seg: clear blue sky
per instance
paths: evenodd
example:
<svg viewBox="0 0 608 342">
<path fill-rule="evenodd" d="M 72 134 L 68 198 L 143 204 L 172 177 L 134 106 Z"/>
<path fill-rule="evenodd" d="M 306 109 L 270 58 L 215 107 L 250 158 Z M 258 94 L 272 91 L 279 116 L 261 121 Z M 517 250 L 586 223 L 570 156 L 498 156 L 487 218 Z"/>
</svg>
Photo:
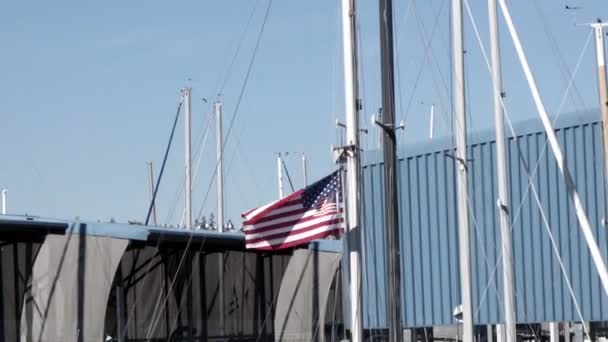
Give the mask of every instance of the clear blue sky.
<svg viewBox="0 0 608 342">
<path fill-rule="evenodd" d="M 251 24 L 223 93 L 226 130 L 229 125 L 266 6 L 266 0 L 194 1 L 48 1 L 28 2 L 8 0 L 0 4 L 0 138 L 2 161 L 0 165 L 0 187 L 9 188 L 9 212 L 63 218 L 143 220 L 148 200 L 145 160 L 152 160 L 158 171 L 181 88 L 190 80 L 193 91 L 193 131 L 194 149 L 212 108 L 200 98 L 214 99 L 251 12 L 255 8 Z M 226 148 L 227 216 L 237 222 L 241 212 L 277 197 L 275 151 L 305 152 L 310 159 L 310 178 L 320 177 L 333 169 L 329 147 L 336 142 L 334 120 L 343 116 L 341 43 L 338 0 L 274 1 L 257 57 Z M 449 0 L 431 1 L 396 1 L 398 93 L 398 117 L 406 117 L 407 130 L 401 143 L 425 142 L 428 129 L 428 106 L 420 102 L 437 103 L 437 135 L 449 135 L 446 119 L 449 115 Z M 590 29 L 572 25 L 608 17 L 607 1 L 568 0 L 569 6 L 583 6 L 579 11 L 567 11 L 563 0 L 512 1 L 512 11 L 550 113 L 555 114 Z M 380 104 L 377 1 L 360 1 L 360 36 L 362 65 L 363 127 L 369 127 L 369 118 Z M 489 78 L 469 20 L 465 15 L 470 124 L 473 132 L 493 125 Z M 515 120 L 535 117 L 534 107 L 509 39 L 503 27 L 504 80 L 508 106 Z M 176 223 L 183 207 L 180 197 L 174 215 L 170 215 L 176 192 L 182 187 L 183 129 L 181 121 L 159 196 L 159 222 Z M 564 112 L 597 108 L 593 41 L 584 52 L 582 65 L 575 79 L 576 90 L 566 97 Z M 215 212 L 215 186 L 209 188 L 214 165 L 214 137 L 212 131 L 207 140 L 194 192 L 195 214 Z M 487 45 L 486 1 L 470 1 L 484 41 Z M 298 155 L 286 158 L 296 187 L 302 186 Z M 378 136 L 375 127 L 364 140 L 367 149 L 374 148 Z M 430 39 L 430 50 L 425 54 L 425 39 Z"/>
</svg>

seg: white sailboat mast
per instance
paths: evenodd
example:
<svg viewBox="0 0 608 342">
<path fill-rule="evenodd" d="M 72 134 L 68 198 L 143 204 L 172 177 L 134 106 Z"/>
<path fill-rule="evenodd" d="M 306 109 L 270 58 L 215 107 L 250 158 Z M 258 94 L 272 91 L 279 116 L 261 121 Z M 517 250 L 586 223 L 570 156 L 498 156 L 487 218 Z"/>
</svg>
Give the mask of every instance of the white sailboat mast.
<svg viewBox="0 0 608 342">
<path fill-rule="evenodd" d="M 460 253 L 460 273 L 461 293 L 463 341 L 473 341 L 473 315 L 470 258 L 469 226 L 468 209 L 468 175 L 466 145 L 465 85 L 464 80 L 464 58 L 462 12 L 462 0 L 452 0 L 452 21 L 453 69 L 454 77 L 453 96 L 455 115 L 457 191 L 458 225 Z"/>
<path fill-rule="evenodd" d="M 349 288 L 350 308 L 350 329 L 352 342 L 362 342 L 362 322 L 361 277 L 360 241 L 361 229 L 359 222 L 360 218 L 360 169 L 359 146 L 359 118 L 356 37 L 356 23 L 355 0 L 342 0 L 342 24 L 344 71 L 344 85 L 346 125 L 347 165 L 346 179 L 347 200 L 346 207 L 348 215 L 346 238 L 348 242 L 348 251 L 350 275 Z"/>
<path fill-rule="evenodd" d="M 186 229 L 192 229 L 192 202 L 191 204 L 192 197 L 191 192 L 192 188 L 191 181 L 191 87 L 187 87 L 183 89 L 183 96 L 185 108 L 184 112 L 185 140 L 185 221 Z"/>
<path fill-rule="evenodd" d="M 595 32 L 596 50 L 596 56 L 598 89 L 602 119 L 605 165 L 605 178 L 608 182 L 608 104 L 608 85 L 606 75 L 605 45 L 604 40 L 604 27 L 608 26 L 607 23 L 598 22 L 591 25 Z"/>
<path fill-rule="evenodd" d="M 497 173 L 498 183 L 498 198 L 497 205 L 500 217 L 500 227 L 502 246 L 503 284 L 504 307 L 505 323 L 504 331 L 507 342 L 516 342 L 516 326 L 513 285 L 512 251 L 511 244 L 511 233 L 508 208 L 509 200 L 507 184 L 506 161 L 506 144 L 504 122 L 504 114 L 502 106 L 502 87 L 501 66 L 497 12 L 497 4 L 496 0 L 488 0 L 488 7 L 489 23 L 491 46 L 491 62 L 495 119 L 496 145 Z"/>
</svg>

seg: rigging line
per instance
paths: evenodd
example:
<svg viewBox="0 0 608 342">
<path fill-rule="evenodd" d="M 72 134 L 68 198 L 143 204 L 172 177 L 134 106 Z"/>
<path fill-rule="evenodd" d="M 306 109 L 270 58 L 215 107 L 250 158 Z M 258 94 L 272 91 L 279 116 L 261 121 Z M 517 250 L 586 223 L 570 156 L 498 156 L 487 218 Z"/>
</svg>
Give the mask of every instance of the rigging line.
<svg viewBox="0 0 608 342">
<path fill-rule="evenodd" d="M 337 301 L 338 289 L 341 289 L 340 279 L 341 277 L 340 275 L 342 271 L 341 270 L 341 265 L 339 265 L 338 270 L 341 272 L 337 272 L 335 273 L 333 283 L 334 281 L 334 292 L 333 305 L 331 317 L 332 318 L 331 337 L 331 338 L 330 342 L 334 342 L 334 336 L 336 331 L 335 327 L 336 317 L 336 311 Z"/>
<path fill-rule="evenodd" d="M 438 71 L 439 77 L 440 75 L 441 82 L 446 92 L 448 91 L 449 87 L 447 80 L 442 77 L 443 75 L 440 64 L 432 48 L 429 53 L 431 59 Z M 432 42 L 435 38 L 434 34 L 427 38 L 427 31 L 423 20 L 417 15 L 416 17 L 417 21 L 416 21 L 419 27 L 419 32 L 423 40 L 430 40 L 429 44 L 432 44 Z M 437 9 L 436 16 L 440 17 L 442 13 L 443 6 Z M 442 35 L 438 35 L 437 38 L 442 40 L 443 43 Z M 433 10 L 432 5 L 428 5 L 432 8 L 430 9 Z M 450 18 L 451 21 L 451 15 Z M 450 40 L 451 43 L 451 37 Z"/>
<path fill-rule="evenodd" d="M 184 291 L 188 290 L 192 281 L 194 274 L 193 270 L 199 267 L 201 257 L 201 253 L 205 244 L 207 240 L 207 236 L 205 236 L 202 241 L 198 250 L 194 255 L 198 255 L 193 264 L 189 273 L 188 279 L 184 287 Z M 182 298 L 178 307 L 177 308 L 176 313 L 180 313 L 181 309 L 183 305 L 186 301 Z M 176 324 L 180 314 L 175 314 L 175 318 L 170 326 L 172 327 Z M 204 313 L 207 308 L 202 308 Z M 203 286 L 203 290 L 206 291 L 205 286 Z M 219 286 L 219 280 L 218 282 L 218 288 Z M 192 304 L 191 302 L 187 304 Z M 177 272 L 176 275 L 177 277 Z"/>
<path fill-rule="evenodd" d="M 240 38 L 238 42 L 236 51 L 233 55 L 224 78 L 221 84 L 221 87 L 218 88 L 217 94 L 222 94 L 225 87 L 232 73 L 233 67 L 242 47 L 250 26 L 256 10 L 261 0 L 257 0 L 252 9 L 244 29 L 241 34 Z"/>
<path fill-rule="evenodd" d="M 188 250 L 194 236 L 194 231 L 191 231 L 179 264 L 176 273 L 175 277 L 171 283 L 170 288 L 171 289 L 176 279 L 186 254 Z M 135 313 L 135 310 L 142 296 L 135 299 L 133 306 L 125 322 L 125 329 L 127 328 L 129 322 Z M 156 244 L 155 249 L 157 252 L 150 258 L 160 257 L 162 262 L 163 257 L 159 252 L 160 243 L 164 237 L 165 233 L 163 230 Z M 149 280 L 148 276 L 153 264 L 152 262 L 149 262 L 145 273 L 142 279 L 144 279 L 144 284 L 143 288 L 147 288 L 146 285 Z M 158 307 L 159 302 L 162 296 L 160 296 L 155 307 L 153 314 L 153 321 L 155 318 Z M 147 338 L 149 342 L 150 338 L 151 338 L 149 334 L 155 330 L 150 330 L 150 326 L 149 326 L 146 339 Z M 155 329 L 156 322 L 154 322 L 154 327 Z M 205 236 L 203 243 L 205 242 L 206 238 Z M 168 299 L 169 294 L 168 293 L 166 299 Z M 167 300 L 165 301 L 164 306 Z"/>
<path fill-rule="evenodd" d="M 158 322 L 160 318 L 157 318 L 158 309 L 162 307 L 161 312 L 164 308 L 170 296 L 176 281 L 178 277 L 186 255 L 193 238 L 194 234 L 191 233 L 179 263 L 174 276 L 170 283 L 165 297 L 162 301 L 162 305 L 159 306 L 162 296 L 159 296 L 157 303 L 153 312 L 152 321 L 148 327 L 148 331 L 145 339 L 149 342 L 152 338 L 151 336 L 155 329 Z"/>
<path fill-rule="evenodd" d="M 161 167 L 154 190 L 152 199 L 149 206 L 145 221 L 145 225 L 148 225 L 152 210 L 154 206 L 159 187 L 166 164 L 168 156 L 173 139 L 178 119 L 182 104 L 183 99 L 181 96 L 176 112 L 171 132 L 161 166 Z"/>
<path fill-rule="evenodd" d="M 486 270 L 489 274 L 488 278 L 489 280 L 487 285 L 483 292 L 480 300 L 478 306 L 474 315 L 477 316 L 478 315 L 490 285 L 490 283 L 493 284 L 499 306 L 501 305 L 497 287 L 493 279 L 496 267 L 496 265 L 492 268 L 484 246 L 485 246 L 480 236 L 480 229 L 476 219 L 474 207 L 473 200 L 467 192 L 467 209 L 471 217 L 474 229 L 476 234 L 475 235 L 480 247 L 482 255 L 486 265 Z M 445 113 L 446 112 L 442 112 L 443 119 L 447 122 L 449 119 Z"/>
<path fill-rule="evenodd" d="M 521 158 L 525 171 L 529 175 L 529 179 L 531 186 L 531 190 L 536 203 L 539 209 L 543 223 L 543 225 L 551 241 L 552 247 L 557 259 L 565 281 L 567 285 L 578 315 L 581 322 L 584 322 L 583 315 L 570 280 L 566 269 L 557 246 L 547 218 L 535 185 L 533 183 L 533 179 L 529 172 L 529 168 L 518 145 L 517 145 L 520 158 Z M 515 133 L 511 120 L 508 114 L 505 116 L 512 134 L 514 135 Z M 591 340 L 587 327 L 583 323 L 583 328 L 588 339 Z"/>
<path fill-rule="evenodd" d="M 285 170 L 290 187 L 292 192 L 295 192 L 295 190 L 289 174 L 289 172 L 287 168 L 284 160 L 282 158 L 281 161 L 284 170 Z"/>
<path fill-rule="evenodd" d="M 245 156 L 241 151 L 241 147 L 240 140 L 236 135 L 235 139 L 236 145 L 234 150 L 232 153 L 226 168 L 226 178 L 231 174 L 232 167 L 236 158 L 237 154 L 243 162 L 245 164 L 246 168 L 249 172 L 250 177 L 252 182 L 255 186 L 258 191 L 263 190 L 258 181 L 258 178 L 254 171 L 252 164 Z"/>
<path fill-rule="evenodd" d="M 580 66 L 589 43 L 593 35 L 593 31 L 590 31 L 587 40 L 581 53 L 575 68 L 570 82 L 564 93 L 556 114 L 555 118 L 553 119 L 553 123 L 557 122 L 563 112 L 563 107 L 565 104 L 570 87 L 573 84 L 574 78 L 578 72 Z M 546 151 L 548 144 L 548 140 L 546 139 L 531 174 L 532 177 L 535 177 L 539 167 L 542 159 Z M 529 183 L 528 186 L 524 192 L 524 196 L 521 201 L 516 212 L 515 213 L 514 220 L 517 221 L 523 204 L 527 197 L 529 192 Z M 505 112 L 507 112 L 503 103 L 502 105 Z"/>
<path fill-rule="evenodd" d="M 197 158 L 194 169 L 193 186 L 194 187 L 198 178 L 198 172 L 205 148 L 206 146 L 210 125 L 212 121 L 212 115 L 208 113 L 208 118 L 206 124 L 202 130 L 201 128 L 197 143 L 198 149 L 197 153 Z M 167 223 L 171 220 L 173 216 L 176 209 L 177 204 L 185 188 L 184 180 L 182 178 L 180 184 L 176 189 L 171 207 L 165 221 Z M 185 210 L 182 214 L 182 216 L 185 215 Z"/>
<path fill-rule="evenodd" d="M 133 307 L 128 315 L 125 324 L 125 328 L 135 313 L 135 309 L 141 297 L 138 297 L 135 301 Z M 170 139 L 171 142 L 175 129 L 177 118 L 179 114 L 182 103 L 183 97 L 180 101 L 177 112 Z M 144 276 L 144 285 L 148 283 L 149 279 L 148 276 L 152 267 L 152 263 L 149 263 Z M 155 246 L 155 250 L 159 250 L 160 245 L 166 233 L 164 230 L 160 235 L 160 236 Z M 159 181 L 164 168 L 167 157 L 167 152 L 161 169 L 161 174 L 159 174 Z M 192 240 L 194 232 L 191 232 L 188 242 L 187 247 L 191 240 Z M 155 191 L 155 195 L 158 188 L 158 182 Z M 184 252 L 185 253 L 187 252 L 187 248 Z M 148 217 L 150 214 L 148 212 Z"/>
<path fill-rule="evenodd" d="M 582 63 L 583 58 L 593 35 L 593 31 L 590 31 L 588 35 L 587 39 L 581 52 L 569 83 L 564 92 L 558 108 L 557 113 L 552 122 L 555 123 L 563 113 L 563 107 L 568 96 L 570 89 L 574 83 L 574 80 Z M 468 6 L 468 2 L 466 2 L 469 17 L 472 22 L 475 34 L 487 67 L 491 73 L 491 69 L 490 62 L 482 42 L 476 23 Z M 521 210 L 529 192 L 529 183 L 528 186 L 524 192 L 524 196 L 518 206 L 518 208 L 515 212 L 514 219 L 512 224 L 516 223 Z M 537 171 L 546 150 L 548 140 L 545 140 L 545 143 L 537 160 L 531 176 L 534 177 Z M 506 114 L 510 114 L 502 98 L 500 103 L 503 110 Z"/>
<path fill-rule="evenodd" d="M 318 332 L 321 325 L 324 325 L 325 321 L 325 317 L 321 318 L 322 317 L 317 316 L 317 319 L 313 333 L 311 341 L 316 341 Z M 338 269 L 341 263 L 341 262 L 340 258 L 337 262 Z M 338 272 L 337 271 L 334 275 L 334 280 L 337 276 Z M 332 334 L 333 332 L 333 323 L 332 325 Z M 323 331 L 322 334 L 325 335 L 325 331 Z M 325 302 L 329 299 L 325 298 Z M 330 284 L 330 291 L 331 289 L 331 285 L 333 284 Z M 335 304 L 334 302 L 334 306 L 335 308 Z M 329 292 L 328 295 L 329 297 Z"/>
<path fill-rule="evenodd" d="M 482 297 L 482 299 L 478 305 L 475 315 L 476 316 L 478 315 L 490 285 L 493 285 L 497 299 L 497 303 L 501 306 L 500 300 L 497 287 L 494 281 L 494 271 L 490 272 L 491 267 L 485 249 L 483 242 L 480 237 L 480 230 L 478 226 L 474 211 L 471 197 L 467 193 L 467 210 L 472 218 L 473 227 L 476 233 L 476 239 L 481 243 L 479 243 L 484 261 L 485 261 L 487 272 L 492 275 L 488 279 L 488 283 L 485 288 Z M 456 134 L 464 134 L 464 132 L 457 131 Z"/>
<path fill-rule="evenodd" d="M 405 111 L 401 113 L 401 120 L 406 122 L 411 109 L 412 102 L 421 77 L 425 66 L 429 56 L 431 48 L 431 43 L 439 23 L 440 15 L 447 2 L 443 0 L 441 7 L 436 15 L 432 30 L 430 39 L 426 40 L 421 30 L 420 19 L 418 16 L 417 8 L 415 4 L 413 6 L 413 11 L 417 19 L 419 32 L 422 38 L 424 47 L 424 51 L 423 60 L 419 68 L 414 83 Z M 416 1 L 412 1 L 413 4 Z"/>
<path fill-rule="evenodd" d="M 529 178 L 529 182 L 528 186 L 531 187 L 539 208 L 540 210 L 551 240 L 555 247 L 552 234 L 548 225 L 544 211 L 534 185 L 533 180 L 534 175 L 530 175 L 529 169 L 521 151 L 520 147 L 517 143 L 516 145 L 518 149 L 518 154 L 523 163 L 526 172 Z M 466 9 L 472 24 L 486 64 L 489 70 L 491 70 L 490 64 L 485 49 L 482 44 L 478 29 L 467 0 L 465 0 Z M 569 287 L 570 293 L 575 304 L 579 310 L 578 311 L 581 321 L 583 320 L 582 314 L 580 311 L 577 300 L 572 288 L 566 271 L 561 260 L 561 256 L 556 248 L 555 252 L 561 267 L 562 267 L 562 273 Z M 508 111 L 503 100 L 501 97 L 500 102 L 503 109 L 505 118 L 506 118 L 513 137 L 517 137 L 516 136 Z M 576 73 L 582 59 L 582 55 L 586 49 L 589 39 L 588 38 L 576 68 L 573 77 Z M 500 261 L 502 254 L 502 248 L 495 266 L 496 269 Z M 512 231 L 514 222 L 512 222 L 509 229 Z M 535 168 L 536 169 L 540 163 L 540 159 L 539 159 Z M 543 154 L 546 146 L 546 141 L 543 150 Z M 520 203 L 520 209 L 524 202 Z M 561 110 L 557 115 L 561 114 Z M 528 191 L 526 190 L 526 196 Z"/>
<path fill-rule="evenodd" d="M 558 63 L 562 70 L 563 75 L 565 79 L 573 79 L 573 75 L 571 74 L 564 57 L 554 36 L 551 31 L 549 24 L 541 9 L 535 1 L 533 4 L 539 17 L 540 17 L 543 25 L 544 32 L 551 44 L 552 48 L 557 55 L 559 63 Z M 575 83 L 573 86 L 574 96 L 579 102 L 580 107 L 582 104 L 582 108 L 586 108 L 586 104 L 577 87 Z"/>
<path fill-rule="evenodd" d="M 273 0 L 268 0 L 268 3 L 265 14 L 257 39 L 248 67 L 236 104 L 235 108 L 232 115 L 226 135 L 224 139 L 224 143 L 220 152 L 220 158 L 222 158 L 236 118 L 240 108 L 241 102 L 249 80 L 261 41 L 271 9 Z M 198 214 L 199 219 L 202 214 L 205 204 L 218 171 L 218 162 L 216 161 L 213 174 L 206 193 L 200 210 Z"/>
<path fill-rule="evenodd" d="M 401 37 L 399 27 L 400 26 L 405 26 L 409 17 L 411 6 L 414 0 L 409 0 L 407 7 L 399 26 L 398 25 L 393 22 L 394 29 L 397 35 L 397 39 L 395 53 L 395 62 L 397 71 L 396 75 L 397 87 L 397 95 L 399 106 L 399 112 L 404 114 L 403 107 L 402 85 L 401 66 L 401 59 L 399 58 Z M 402 139 L 403 145 L 405 145 L 405 139 Z M 400 133 L 404 134 L 405 130 Z"/>
<path fill-rule="evenodd" d="M 486 271 L 490 274 L 492 269 L 490 262 L 490 259 L 487 254 L 485 247 L 485 243 L 482 239 L 480 235 L 480 229 L 477 222 L 473 201 L 467 192 L 467 204 L 469 215 L 471 218 L 475 232 L 475 235 L 478 242 L 478 248 L 480 248 L 486 267 Z M 493 277 L 488 277 L 488 283 L 492 283 L 495 291 L 497 301 L 499 308 L 503 307 L 501 303 L 498 289 Z M 481 309 L 486 293 L 485 289 L 484 292 L 480 300 L 477 308 L 474 314 L 476 318 L 481 310 Z M 488 286 L 486 290 L 490 287 Z"/>
<path fill-rule="evenodd" d="M 279 295 L 280 289 L 280 287 L 277 287 L 277 288 L 274 294 L 273 293 L 273 298 L 270 304 L 270 307 L 273 308 L 275 305 Z M 267 312 L 265 317 L 264 320 L 260 326 L 265 326 L 268 321 L 270 314 L 276 311 L 271 309 Z M 297 277 L 297 279 L 301 279 L 306 268 L 306 263 L 305 266 Z M 259 342 L 261 337 L 261 331 L 256 338 L 256 342 Z M 285 326 L 284 328 L 283 326 L 283 332 L 281 333 L 284 333 Z M 273 256 L 271 255 L 266 255 L 271 257 Z"/>
<path fill-rule="evenodd" d="M 199 176 L 199 171 L 206 145 L 208 140 L 210 125 L 212 121 L 213 115 L 209 114 L 206 127 L 204 132 L 199 138 L 199 149 L 197 153 L 197 158 L 194 169 L 194 174 L 192 187 L 194 188 L 198 184 Z M 184 222 L 186 213 L 185 214 L 185 207 L 182 212 L 182 216 L 181 217 L 179 226 L 182 227 Z M 182 180 L 181 186 L 181 190 L 179 194 L 180 197 L 185 188 L 184 182 Z"/>
</svg>

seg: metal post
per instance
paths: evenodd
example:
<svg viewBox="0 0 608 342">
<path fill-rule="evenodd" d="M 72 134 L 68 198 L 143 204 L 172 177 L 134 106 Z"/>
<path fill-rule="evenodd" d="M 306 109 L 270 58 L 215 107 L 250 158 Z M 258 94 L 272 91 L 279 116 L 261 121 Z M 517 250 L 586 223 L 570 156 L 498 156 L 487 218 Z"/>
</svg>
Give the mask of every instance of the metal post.
<svg viewBox="0 0 608 342">
<path fill-rule="evenodd" d="M 185 208 L 186 212 L 185 215 L 186 229 L 192 229 L 192 206 L 191 202 L 192 198 L 191 193 L 192 188 L 191 181 L 191 87 L 187 87 L 183 89 L 183 93 L 185 108 L 184 112 L 185 116 L 184 124 L 185 128 Z"/>
<path fill-rule="evenodd" d="M 400 261 L 399 244 L 399 235 L 396 160 L 396 137 L 394 79 L 393 25 L 392 12 L 392 0 L 380 0 L 379 22 L 380 27 L 381 76 L 382 88 L 382 115 L 384 164 L 385 186 L 385 203 L 387 258 L 388 263 L 387 268 L 387 294 L 390 299 L 387 304 L 389 324 L 389 342 L 402 342 L 403 334 L 401 327 Z"/>
<path fill-rule="evenodd" d="M 600 21 L 597 23 L 591 25 L 595 31 L 596 51 L 597 72 L 598 78 L 598 88 L 603 128 L 604 156 L 605 158 L 605 171 L 606 179 L 608 179 L 608 87 L 606 75 L 606 67 L 604 39 L 604 28 L 607 24 Z"/>
<path fill-rule="evenodd" d="M 281 152 L 277 153 L 277 169 L 278 183 L 279 199 L 284 197 L 283 178 L 283 165 L 281 153 L 279 153 Z"/>
<path fill-rule="evenodd" d="M 308 184 L 307 178 L 308 180 L 307 173 L 307 160 L 305 155 L 303 153 L 302 155 L 302 169 L 304 186 L 305 188 Z"/>
<path fill-rule="evenodd" d="M 433 139 L 434 133 L 434 104 L 431 104 L 430 117 L 429 137 L 431 139 Z"/>
<path fill-rule="evenodd" d="M 217 229 L 219 233 L 224 231 L 224 189 L 223 166 L 222 159 L 223 161 L 223 142 L 222 119 L 222 104 L 218 100 L 214 105 L 216 124 L 216 145 L 217 167 L 217 211 L 218 209 L 217 220 L 218 225 Z"/>
<path fill-rule="evenodd" d="M 7 189 L 2 189 L 2 214 L 5 215 L 7 214 Z"/>
<path fill-rule="evenodd" d="M 584 342 L 584 322 L 581 322 L 574 325 L 574 329 L 575 341 L 578 342 Z"/>
<path fill-rule="evenodd" d="M 499 0 L 499 3 L 517 52 L 518 58 L 521 64 L 534 100 L 538 112 L 544 127 L 548 139 L 549 145 L 553 153 L 559 170 L 564 180 L 567 192 L 570 199 L 574 206 L 579 224 L 584 236 L 597 271 L 602 282 L 605 293 L 608 294 L 608 271 L 596 240 L 593 234 L 590 223 L 585 212 L 570 172 L 565 162 L 565 158 L 560 147 L 550 119 L 539 93 L 537 85 L 531 70 L 513 22 L 508 8 L 504 0 Z"/>
<path fill-rule="evenodd" d="M 461 288 L 463 341 L 473 342 L 473 315 L 471 281 L 469 231 L 468 208 L 468 175 L 466 145 L 466 124 L 465 105 L 464 70 L 463 32 L 462 17 L 462 0 L 452 0 L 453 63 L 454 77 L 453 96 L 455 115 L 456 152 L 458 213 L 459 243 L 460 249 L 460 276 Z"/>
<path fill-rule="evenodd" d="M 356 45 L 356 17 L 355 0 L 342 0 L 342 22 L 345 96 L 346 136 L 346 143 L 349 147 L 347 158 L 347 200 L 348 226 L 347 230 L 350 283 L 349 291 L 350 301 L 350 329 L 352 342 L 362 342 L 362 337 L 361 272 L 360 252 L 361 246 L 361 229 L 359 225 L 360 213 L 360 171 L 359 128 L 359 111 L 357 70 L 358 72 Z"/>
<path fill-rule="evenodd" d="M 154 181 L 153 166 L 152 161 L 147 161 L 148 182 L 149 184 L 150 199 L 152 200 L 154 196 Z M 157 225 L 156 204 L 154 203 L 152 207 L 152 223 L 153 225 Z"/>
<path fill-rule="evenodd" d="M 117 342 L 123 342 L 125 339 L 124 333 L 125 331 L 124 327 L 125 319 L 124 315 L 125 311 L 124 304 L 124 300 L 122 272 L 121 273 L 119 269 L 118 275 L 120 276 L 119 280 L 119 284 L 115 287 L 116 311 L 116 328 L 117 334 L 116 338 Z"/>
<path fill-rule="evenodd" d="M 217 231 L 221 233 L 224 231 L 224 190 L 223 167 L 223 141 L 222 118 L 222 103 L 218 101 L 214 103 L 214 108 L 216 124 L 216 142 L 217 172 Z M 219 325 L 220 335 L 224 335 L 225 331 L 224 298 L 224 252 L 219 253 L 218 264 L 218 285 L 219 289 L 218 302 L 220 316 Z"/>
<path fill-rule="evenodd" d="M 500 226 L 502 246 L 503 282 L 503 286 L 505 325 L 504 330 L 506 342 L 516 342 L 516 327 L 513 286 L 512 252 L 511 243 L 511 233 L 508 208 L 509 202 L 506 167 L 506 143 L 504 121 L 504 115 L 502 105 L 502 96 L 503 92 L 502 88 L 501 65 L 496 0 L 488 0 L 488 9 L 491 46 L 492 74 L 495 118 L 496 148 L 498 191 L 498 200 L 497 204 L 500 217 Z"/>
<path fill-rule="evenodd" d="M 550 322 L 549 325 L 550 338 L 550 342 L 559 342 L 559 323 L 557 322 Z"/>
<path fill-rule="evenodd" d="M 505 325 L 503 324 L 497 324 L 496 327 L 496 342 L 505 342 Z"/>
</svg>

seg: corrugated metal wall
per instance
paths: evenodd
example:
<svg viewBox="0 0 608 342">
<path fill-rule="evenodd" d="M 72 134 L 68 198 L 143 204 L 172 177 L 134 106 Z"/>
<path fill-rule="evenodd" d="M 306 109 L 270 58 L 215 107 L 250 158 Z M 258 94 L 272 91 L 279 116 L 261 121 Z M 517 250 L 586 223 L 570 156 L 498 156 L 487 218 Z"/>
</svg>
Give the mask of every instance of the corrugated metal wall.
<svg viewBox="0 0 608 342">
<path fill-rule="evenodd" d="M 530 190 L 528 172 L 534 175 L 532 179 L 585 321 L 608 320 L 608 300 L 602 289 L 551 151 L 545 145 L 546 137 L 538 121 L 516 124 L 517 138 L 510 137 L 507 151 L 509 187 L 510 191 L 517 318 L 518 322 L 531 322 L 580 320 L 533 194 Z M 451 140 L 433 141 L 426 144 L 406 147 L 399 157 L 398 172 L 403 315 L 406 326 L 426 326 L 454 324 L 452 313 L 460 299 L 459 284 L 455 168 Z M 471 248 L 475 318 L 477 324 L 502 322 L 502 283 L 500 257 L 500 236 L 496 203 L 497 194 L 494 133 L 490 131 L 471 135 L 469 152 Z M 601 126 L 597 112 L 561 118 L 556 131 L 604 257 L 608 250 L 608 238 L 604 221 L 606 213 Z M 364 251 L 364 320 L 368 328 L 386 328 L 385 238 L 384 231 L 383 167 L 381 155 L 375 152 L 365 154 L 363 171 Z"/>
</svg>

